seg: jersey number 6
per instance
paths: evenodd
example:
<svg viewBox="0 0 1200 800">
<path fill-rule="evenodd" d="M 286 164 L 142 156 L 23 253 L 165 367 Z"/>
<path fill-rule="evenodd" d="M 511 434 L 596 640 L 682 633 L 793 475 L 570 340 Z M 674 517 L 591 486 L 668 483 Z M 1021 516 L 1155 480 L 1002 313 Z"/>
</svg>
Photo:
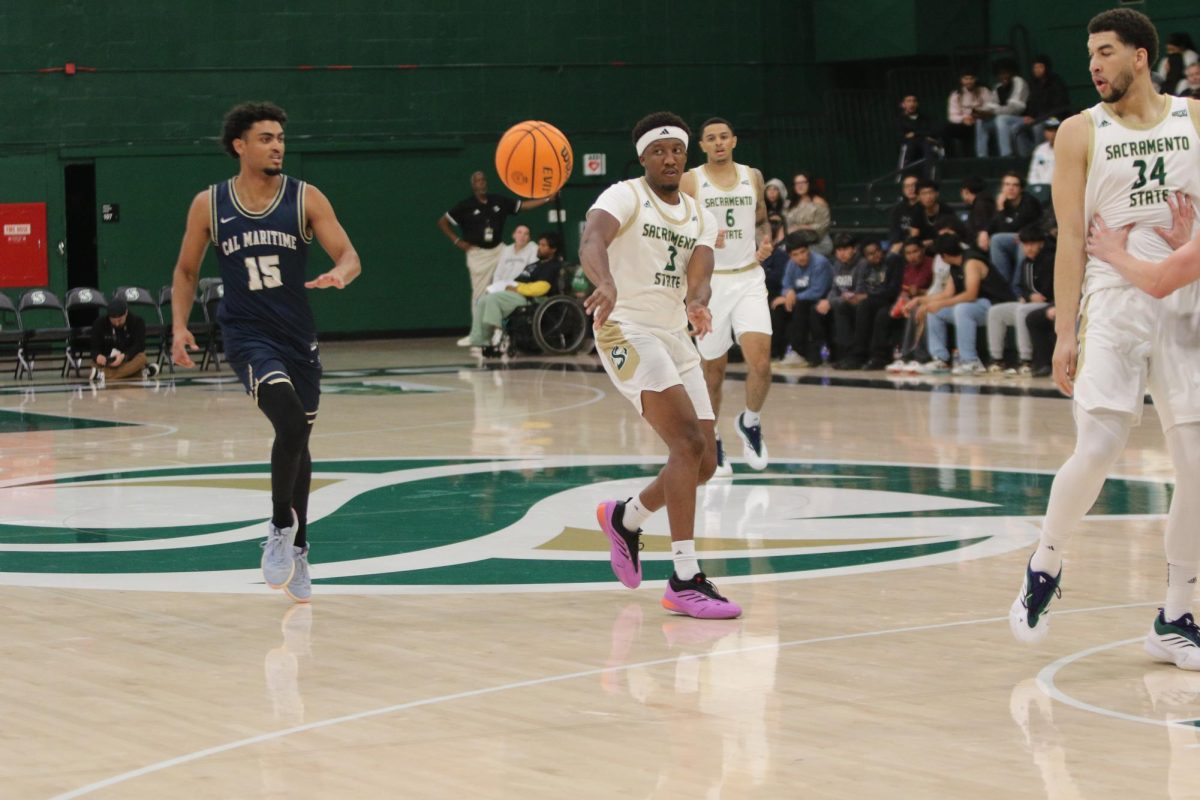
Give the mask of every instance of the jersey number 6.
<svg viewBox="0 0 1200 800">
<path fill-rule="evenodd" d="M 281 274 L 278 266 L 279 260 L 279 255 L 268 255 L 259 257 L 246 257 L 244 261 L 249 277 L 249 290 L 256 291 L 265 288 L 274 288 L 282 285 Z"/>
</svg>

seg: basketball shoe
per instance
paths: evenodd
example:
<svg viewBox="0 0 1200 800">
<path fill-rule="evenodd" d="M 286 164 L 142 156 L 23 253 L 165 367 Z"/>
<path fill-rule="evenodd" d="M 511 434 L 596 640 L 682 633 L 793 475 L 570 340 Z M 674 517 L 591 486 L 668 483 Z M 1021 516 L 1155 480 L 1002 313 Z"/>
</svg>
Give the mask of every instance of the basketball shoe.
<svg viewBox="0 0 1200 800">
<path fill-rule="evenodd" d="M 602 529 L 610 541 L 610 561 L 614 574 L 623 585 L 629 588 L 638 588 L 642 579 L 642 570 L 640 562 L 640 530 L 629 532 L 622 523 L 626 501 L 606 501 L 597 506 L 597 518 Z"/>
<path fill-rule="evenodd" d="M 763 437 L 761 425 L 748 426 L 744 424 L 744 412 L 736 418 L 736 430 L 744 445 L 743 452 L 749 466 L 756 471 L 764 470 L 768 463 L 768 452 Z"/>
<path fill-rule="evenodd" d="M 716 449 L 717 463 L 712 478 L 731 477 L 733 473 L 732 465 L 727 459 L 722 441 L 718 433 L 716 437 Z"/>
<path fill-rule="evenodd" d="M 1189 670 L 1200 670 L 1200 629 L 1195 622 L 1192 614 L 1188 613 L 1173 621 L 1166 621 L 1161 607 L 1145 640 L 1144 648 L 1148 654 L 1158 660 L 1172 662 L 1179 668 Z"/>
<path fill-rule="evenodd" d="M 284 592 L 293 600 L 298 603 L 309 603 L 311 599 L 311 581 L 307 556 L 310 549 L 306 544 L 305 548 L 293 547 L 295 569 L 290 579 L 284 587 Z"/>
<path fill-rule="evenodd" d="M 673 571 L 661 602 L 663 607 L 676 613 L 700 619 L 732 619 L 741 615 L 742 609 L 735 603 L 722 596 L 702 572 L 687 581 L 679 580 Z"/>
<path fill-rule="evenodd" d="M 291 580 L 296 567 L 293 552 L 293 544 L 297 526 L 293 515 L 293 525 L 285 528 L 277 528 L 273 522 L 269 522 L 269 534 L 267 540 L 262 543 L 263 552 L 261 564 L 265 582 L 272 589 L 281 589 Z"/>
<path fill-rule="evenodd" d="M 1057 576 L 1051 576 L 1047 573 L 1033 571 L 1028 565 L 1021 590 L 1010 608 L 1009 620 L 1011 630 L 1016 640 L 1027 643 L 1036 643 L 1042 641 L 1048 633 L 1048 607 L 1052 599 L 1061 596 L 1061 567 Z"/>
</svg>

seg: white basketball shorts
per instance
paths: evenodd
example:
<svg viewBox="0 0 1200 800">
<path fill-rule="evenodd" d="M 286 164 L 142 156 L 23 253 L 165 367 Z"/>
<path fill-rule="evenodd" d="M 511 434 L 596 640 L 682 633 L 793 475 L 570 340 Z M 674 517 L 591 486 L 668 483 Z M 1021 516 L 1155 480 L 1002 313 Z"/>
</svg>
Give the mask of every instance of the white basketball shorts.
<svg viewBox="0 0 1200 800">
<path fill-rule="evenodd" d="M 701 357 L 707 360 L 719 358 L 726 353 L 735 340 L 740 342 L 741 336 L 746 332 L 762 333 L 769 337 L 772 333 L 771 318 L 763 271 L 760 266 L 743 272 L 734 274 L 714 274 L 711 279 L 712 295 L 709 304 L 713 330 L 702 339 L 697 340 L 696 344 Z"/>
<path fill-rule="evenodd" d="M 596 333 L 597 348 L 601 362 L 616 388 L 642 413 L 642 392 L 660 392 L 676 385 L 682 385 L 689 397 L 699 419 L 715 420 L 700 364 L 700 359 L 695 346 L 685 331 L 668 331 L 608 320 Z"/>
</svg>

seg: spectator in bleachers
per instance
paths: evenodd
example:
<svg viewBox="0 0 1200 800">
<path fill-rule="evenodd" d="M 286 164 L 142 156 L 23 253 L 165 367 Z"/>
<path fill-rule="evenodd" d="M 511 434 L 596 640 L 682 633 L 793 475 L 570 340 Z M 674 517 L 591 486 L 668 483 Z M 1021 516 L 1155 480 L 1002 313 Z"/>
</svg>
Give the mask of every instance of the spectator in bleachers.
<svg viewBox="0 0 1200 800">
<path fill-rule="evenodd" d="M 1035 58 L 1031 67 L 1031 80 L 1029 84 L 1029 95 L 1024 114 L 1014 133 L 1017 152 L 1021 157 L 1028 157 L 1044 141 L 1043 131 L 1049 118 L 1062 119 L 1071 113 L 1068 89 L 1062 78 L 1052 71 L 1052 65 L 1048 56 L 1041 55 Z"/>
<path fill-rule="evenodd" d="M 994 133 L 1000 157 L 1011 157 L 1014 153 L 1014 134 L 1017 127 L 1022 121 L 1029 93 L 1029 87 L 1025 80 L 1017 74 L 1017 64 L 1010 59 L 1001 59 L 993 66 L 998 80 L 993 88 L 991 100 L 978 110 L 979 122 L 975 127 L 977 156 L 985 159 L 988 155 L 990 138 Z"/>
<path fill-rule="evenodd" d="M 900 106 L 901 111 L 897 121 L 897 130 L 900 149 L 899 160 L 899 168 L 903 170 L 913 163 L 929 157 L 932 153 L 931 137 L 933 132 L 932 122 L 919 110 L 919 102 L 915 93 L 903 96 Z M 929 163 L 919 167 L 920 174 L 929 174 Z"/>
<path fill-rule="evenodd" d="M 137 377 L 152 377 L 158 373 L 158 364 L 148 364 L 145 352 L 145 323 L 139 316 L 129 314 L 125 299 L 117 296 L 110 301 L 105 314 L 97 319 L 91 330 L 91 352 L 93 365 L 90 370 L 89 381 L 103 381 Z"/>
<path fill-rule="evenodd" d="M 937 374 L 951 371 L 949 348 L 947 342 L 947 326 L 954 324 L 959 361 L 952 371 L 957 375 L 975 375 L 987 371 L 978 356 L 976 341 L 979 326 L 986 324 L 987 311 L 993 304 L 1015 300 L 1010 283 L 977 251 L 964 249 L 960 238 L 954 234 L 939 235 L 933 247 L 949 266 L 949 281 L 940 294 L 930 296 L 925 305 L 929 350 L 933 360 L 923 367 L 922 372 Z"/>
<path fill-rule="evenodd" d="M 1045 307 L 1026 316 L 1026 324 L 1031 340 L 1031 377 L 1046 377 L 1052 374 L 1052 358 L 1057 340 L 1055 326 L 1056 311 L 1052 302 Z"/>
<path fill-rule="evenodd" d="M 827 257 L 832 251 L 832 242 L 829 235 L 831 216 L 828 202 L 816 193 L 816 189 L 809 173 L 796 173 L 793 179 L 793 195 L 788 201 L 785 217 L 788 232 L 802 231 L 809 234 L 812 249 Z"/>
<path fill-rule="evenodd" d="M 942 139 L 949 149 L 952 144 L 956 144 L 958 155 L 969 156 L 976 151 L 975 143 L 977 139 L 976 128 L 979 121 L 977 111 L 992 101 L 992 92 L 986 87 L 978 84 L 974 70 L 965 70 L 960 73 L 960 87 L 951 93 L 948 99 L 947 122 L 943 130 Z"/>
<path fill-rule="evenodd" d="M 521 274 L 528 265 L 538 260 L 537 245 L 531 242 L 531 233 L 528 226 L 523 224 L 516 226 L 513 232 L 513 242 L 501 245 L 496 269 L 493 276 L 492 286 L 498 283 L 506 285 L 514 281 L 517 276 Z"/>
<path fill-rule="evenodd" d="M 903 264 L 899 258 L 885 259 L 885 254 L 879 243 L 871 241 L 862 247 L 863 260 L 866 266 L 861 285 L 854 288 L 858 299 L 855 303 L 843 305 L 839 313 L 848 317 L 842 325 L 852 332 L 845 348 L 846 355 L 833 366 L 838 370 L 881 369 L 888 363 L 886 355 L 880 360 L 871 362 L 872 343 L 879 327 L 883 327 L 882 336 L 885 342 L 884 349 L 889 349 L 886 344 L 890 310 L 900 294 L 903 274 Z"/>
<path fill-rule="evenodd" d="M 960 191 L 960 196 L 966 208 L 967 213 L 964 228 L 965 239 L 973 246 L 983 250 L 987 249 L 987 231 L 996 212 L 996 202 L 987 190 L 985 180 L 978 176 L 969 176 L 964 181 Z"/>
<path fill-rule="evenodd" d="M 1023 257 L 1020 265 L 1016 301 L 993 304 L 987 313 L 987 332 L 989 352 L 992 362 L 987 371 L 994 373 L 1006 372 L 1010 374 L 1028 376 L 1032 374 L 1033 347 L 1026 322 L 1029 314 L 1046 307 L 1053 300 L 1054 260 L 1055 250 L 1038 224 L 1032 224 L 1021 230 L 1019 236 Z M 1006 336 L 1009 326 L 1015 329 L 1019 366 L 1006 368 L 1003 362 Z"/>
<path fill-rule="evenodd" d="M 1184 79 L 1186 68 L 1200 60 L 1190 35 L 1185 32 L 1175 32 L 1168 35 L 1166 43 L 1166 53 L 1162 58 L 1152 77 L 1162 92 L 1168 93 Z"/>
<path fill-rule="evenodd" d="M 904 241 L 913 235 L 913 231 L 916 227 L 916 216 L 918 212 L 918 204 L 917 191 L 918 178 L 914 175 L 908 175 L 903 178 L 901 185 L 902 196 L 889 212 L 889 252 L 897 254 L 901 251 Z"/>
<path fill-rule="evenodd" d="M 1014 290 L 1019 277 L 1017 267 L 1020 256 L 1020 245 L 1017 234 L 1027 226 L 1041 221 L 1043 210 L 1041 204 L 1036 198 L 1024 191 L 1024 180 L 1017 172 L 1009 171 L 1003 177 L 1001 187 L 1002 202 L 988 231 L 988 252 L 992 263 Z"/>
<path fill-rule="evenodd" d="M 822 255 L 813 251 L 804 232 L 794 231 L 787 235 L 788 260 L 782 282 L 782 294 L 771 301 L 773 337 L 772 351 L 782 356 L 782 366 L 807 366 L 820 363 L 820 342 L 813 343 L 811 319 L 815 305 L 827 295 L 832 282 L 832 272 L 828 260 Z"/>
<path fill-rule="evenodd" d="M 1175 94 L 1184 97 L 1200 99 L 1200 61 L 1187 66 L 1185 73 L 1185 78 L 1178 83 L 1175 88 Z"/>
<path fill-rule="evenodd" d="M 1055 118 L 1046 119 L 1043 129 L 1043 142 L 1033 151 L 1026 180 L 1026 191 L 1046 207 L 1051 206 L 1051 190 L 1055 160 L 1053 147 L 1060 122 Z"/>
<path fill-rule="evenodd" d="M 832 284 L 826 297 L 816 305 L 814 318 L 814 336 L 829 347 L 832 362 L 836 362 L 846 356 L 853 333 L 852 329 L 853 319 L 852 308 L 865 296 L 867 263 L 858 253 L 854 237 L 843 233 L 838 236 L 834 243 L 834 258 L 832 262 Z M 851 306 L 851 313 L 847 314 L 844 309 Z"/>
<path fill-rule="evenodd" d="M 952 211 L 946 208 L 940 201 L 939 185 L 934 180 L 922 179 L 917 183 L 918 205 L 915 224 L 911 233 L 924 241 L 926 246 L 931 245 L 938 229 L 946 225 L 952 225 L 957 229 L 961 227 Z"/>
<path fill-rule="evenodd" d="M 785 184 L 779 178 L 773 178 L 765 182 L 764 191 L 764 204 L 766 208 L 768 222 L 771 228 L 772 243 L 781 244 L 787 232 L 785 217 L 788 194 Z"/>
<path fill-rule="evenodd" d="M 934 275 L 934 259 L 929 256 L 923 243 L 914 237 L 904 243 L 904 258 L 901 291 L 886 320 L 879 319 L 872 342 L 872 353 L 868 368 L 875 368 L 884 363 L 889 373 L 916 372 L 927 355 L 921 344 L 925 324 L 926 308 Z M 887 364 L 897 333 L 901 331 L 898 358 Z M 945 271 L 948 275 L 948 264 Z"/>
</svg>

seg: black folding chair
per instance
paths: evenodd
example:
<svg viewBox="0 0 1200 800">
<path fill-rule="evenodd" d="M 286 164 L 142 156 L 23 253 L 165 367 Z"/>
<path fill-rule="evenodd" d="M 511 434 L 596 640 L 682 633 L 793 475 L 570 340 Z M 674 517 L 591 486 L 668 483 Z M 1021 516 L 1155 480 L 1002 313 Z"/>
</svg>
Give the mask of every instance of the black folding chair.
<svg viewBox="0 0 1200 800">
<path fill-rule="evenodd" d="M 223 285 L 219 279 L 209 279 L 216 282 L 209 283 L 201 292 L 201 303 L 207 327 L 200 368 L 203 372 L 211 365 L 215 370 L 219 370 L 221 357 L 223 353 L 223 343 L 220 326 L 218 319 L 218 308 L 223 295 Z"/>
<path fill-rule="evenodd" d="M 18 378 L 21 365 L 21 349 L 24 338 L 24 333 L 20 314 L 12 300 L 5 293 L 0 293 L 0 362 L 6 363 L 10 362 L 14 364 L 13 374 L 14 380 Z"/>
<path fill-rule="evenodd" d="M 44 352 L 52 358 L 60 348 L 64 354 L 60 373 L 65 378 L 68 369 L 71 328 L 63 304 L 55 294 L 47 289 L 33 289 L 26 291 L 21 297 L 17 307 L 25 330 L 18 356 L 19 360 L 17 375 L 18 380 L 27 373 L 32 381 L 38 355 Z"/>
<path fill-rule="evenodd" d="M 107 306 L 107 301 L 104 296 L 98 289 L 87 287 L 78 287 L 69 290 L 66 296 L 65 310 L 70 328 L 63 376 L 72 368 L 78 378 L 83 366 L 90 357 L 92 325 Z"/>
<path fill-rule="evenodd" d="M 123 298 L 131 310 L 138 306 L 138 315 L 146 324 L 146 338 L 145 351 L 148 363 L 156 363 L 161 370 L 164 353 L 164 338 L 170 332 L 163 320 L 159 305 L 147 289 L 135 286 L 120 286 L 111 293 L 113 298 Z"/>
</svg>

